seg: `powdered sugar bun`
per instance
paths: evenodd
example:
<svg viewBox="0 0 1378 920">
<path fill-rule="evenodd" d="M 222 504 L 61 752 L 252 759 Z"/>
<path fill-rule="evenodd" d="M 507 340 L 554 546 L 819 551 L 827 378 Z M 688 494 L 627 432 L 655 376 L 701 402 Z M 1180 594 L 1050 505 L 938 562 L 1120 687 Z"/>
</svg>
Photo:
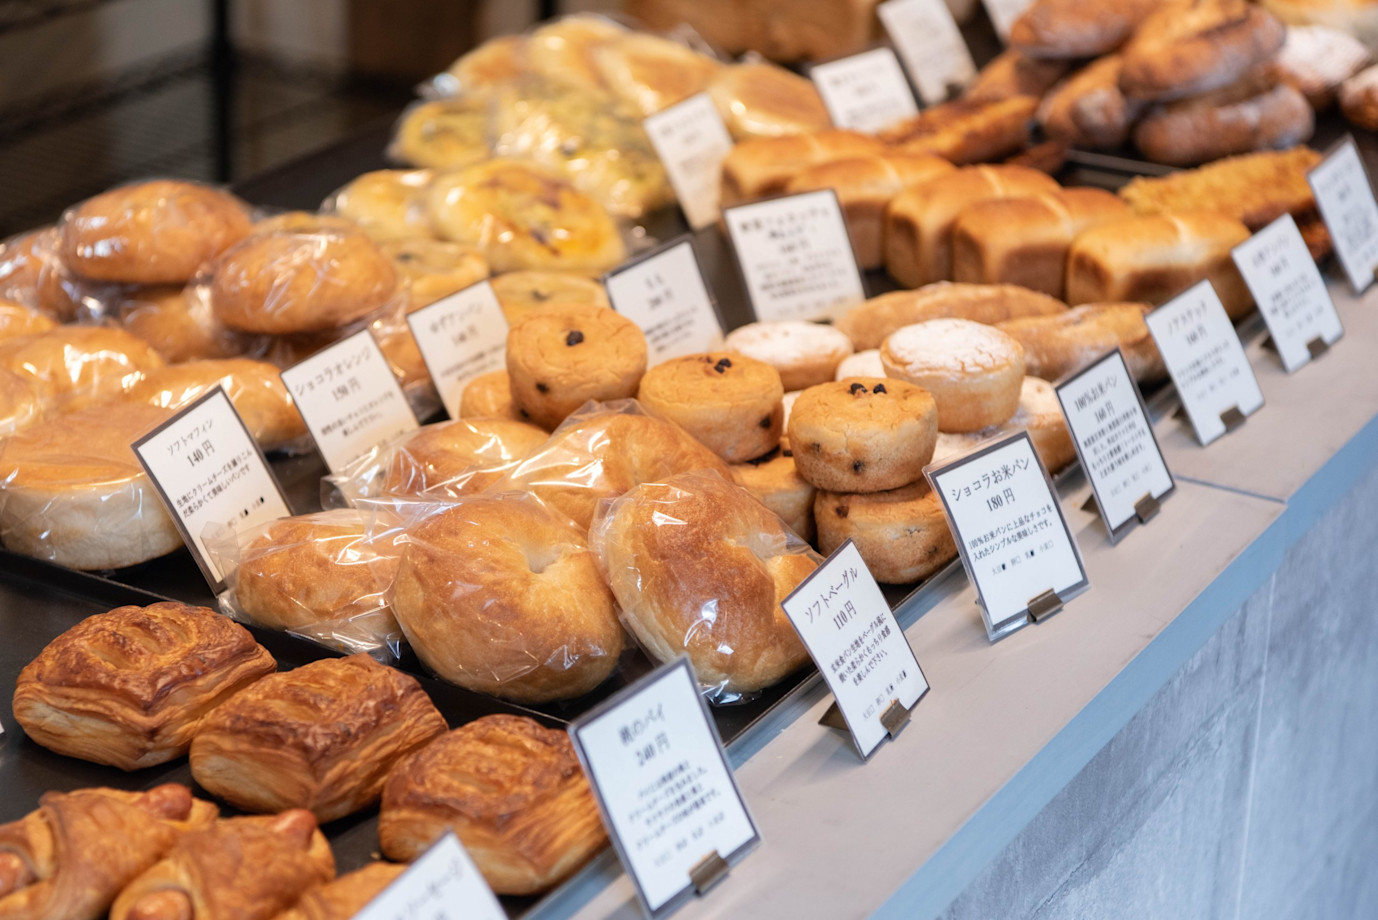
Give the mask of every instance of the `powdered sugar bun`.
<svg viewBox="0 0 1378 920">
<path fill-rule="evenodd" d="M 1336 92 L 1340 84 L 1373 62 L 1373 57 L 1365 45 L 1351 34 L 1327 26 L 1310 25 L 1306 26 L 1289 26 L 1284 44 L 1271 65 L 1280 79 L 1300 91 L 1317 111 L 1326 109 L 1334 102 Z"/>
<path fill-rule="evenodd" d="M 820 383 L 831 381 L 839 363 L 854 352 L 851 340 L 844 334 L 831 326 L 801 321 L 752 322 L 729 333 L 724 342 L 725 350 L 742 354 L 771 365 L 779 372 L 785 391 L 801 390 Z"/>
<path fill-rule="evenodd" d="M 881 343 L 881 359 L 887 376 L 909 381 L 929 391 L 937 402 L 939 430 L 951 432 L 970 432 L 1008 421 L 1018 406 L 1021 383 L 1025 374 L 1024 350 L 1017 340 L 993 327 L 961 319 L 937 319 L 901 328 Z"/>
<path fill-rule="evenodd" d="M 864 351 L 857 352 L 845 358 L 839 363 L 835 373 L 835 380 L 841 380 L 848 377 L 886 377 L 879 349 L 869 349 Z"/>
<path fill-rule="evenodd" d="M 968 454 L 986 441 L 1020 430 L 1028 430 L 1036 452 L 1050 473 L 1056 473 L 1075 459 L 1075 449 L 1053 385 L 1041 378 L 1026 376 L 1022 382 L 1018 408 L 1008 422 L 974 432 L 964 433 L 940 433 L 933 453 L 932 464 L 941 465 Z"/>
</svg>

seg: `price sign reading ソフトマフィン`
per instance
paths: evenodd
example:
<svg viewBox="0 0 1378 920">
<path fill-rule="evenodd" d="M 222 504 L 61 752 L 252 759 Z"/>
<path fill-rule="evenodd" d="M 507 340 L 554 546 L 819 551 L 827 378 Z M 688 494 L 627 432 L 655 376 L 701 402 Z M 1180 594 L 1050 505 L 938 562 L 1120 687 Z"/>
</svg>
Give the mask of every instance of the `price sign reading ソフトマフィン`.
<svg viewBox="0 0 1378 920">
<path fill-rule="evenodd" d="M 737 788 L 720 741 L 687 657 L 658 668 L 575 721 L 568 731 L 593 788 L 606 828 L 648 914 L 657 918 L 672 911 L 695 891 L 705 892 L 761 839 Z"/>
<path fill-rule="evenodd" d="M 355 915 L 355 920 L 504 920 L 507 916 L 471 858 L 453 832 L 447 832 L 396 879 Z"/>
<path fill-rule="evenodd" d="M 465 385 L 478 375 L 504 369 L 508 326 L 500 304 L 490 282 L 483 280 L 408 315 L 407 322 L 449 418 L 458 419 L 461 395 Z"/>
<path fill-rule="evenodd" d="M 722 344 L 722 329 L 690 240 L 687 235 L 659 250 L 617 269 L 606 276 L 604 282 L 612 307 L 642 328 L 647 344 L 649 363 L 653 365 L 678 356 L 713 350 Z"/>
</svg>

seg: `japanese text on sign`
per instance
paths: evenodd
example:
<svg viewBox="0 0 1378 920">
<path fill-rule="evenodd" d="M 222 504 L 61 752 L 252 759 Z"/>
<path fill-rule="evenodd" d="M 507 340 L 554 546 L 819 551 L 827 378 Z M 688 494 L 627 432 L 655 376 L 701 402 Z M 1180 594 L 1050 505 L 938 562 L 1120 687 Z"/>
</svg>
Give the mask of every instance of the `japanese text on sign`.
<svg viewBox="0 0 1378 920">
<path fill-rule="evenodd" d="M 732 140 L 710 96 L 706 93 L 700 93 L 647 118 L 643 123 L 648 136 L 662 162 L 689 224 L 694 230 L 711 225 L 718 219 L 722 163 L 732 146 Z"/>
<path fill-rule="evenodd" d="M 506 914 L 469 855 L 452 832 L 447 832 L 400 876 L 362 909 L 356 916 L 356 920 L 505 920 Z"/>
<path fill-rule="evenodd" d="M 879 5 L 877 12 L 904 65 L 923 99 L 929 106 L 941 103 L 957 90 L 965 86 L 975 75 L 974 63 L 951 12 L 943 0 L 890 0 Z"/>
<path fill-rule="evenodd" d="M 651 365 L 682 355 L 712 350 L 721 344 L 722 331 L 690 241 L 686 238 L 658 252 L 608 275 L 605 283 L 612 306 L 639 326 L 645 335 Z"/>
<path fill-rule="evenodd" d="M 458 418 L 458 407 L 464 386 L 476 376 L 504 368 L 508 327 L 497 297 L 486 279 L 408 315 L 407 321 L 428 370 L 435 383 L 446 411 L 451 418 Z"/>
<path fill-rule="evenodd" d="M 1333 240 L 1336 252 L 1355 291 L 1362 292 L 1374 281 L 1374 272 L 1378 265 L 1378 206 L 1353 137 L 1349 135 L 1338 148 L 1308 174 L 1308 180 L 1314 193 L 1318 209 Z"/>
<path fill-rule="evenodd" d="M 903 71 L 893 51 L 883 47 L 812 67 L 810 74 L 835 126 L 846 129 L 874 133 L 916 114 L 918 109 Z"/>
</svg>

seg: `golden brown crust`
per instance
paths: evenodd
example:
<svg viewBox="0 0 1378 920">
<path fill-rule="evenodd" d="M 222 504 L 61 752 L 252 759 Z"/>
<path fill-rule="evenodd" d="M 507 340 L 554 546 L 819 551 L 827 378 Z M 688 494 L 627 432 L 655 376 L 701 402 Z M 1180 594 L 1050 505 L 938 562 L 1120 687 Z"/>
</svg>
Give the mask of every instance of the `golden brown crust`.
<svg viewBox="0 0 1378 920">
<path fill-rule="evenodd" d="M 350 920 L 407 870 L 407 865 L 382 862 L 374 862 L 306 892 L 294 907 L 278 916 L 277 920 Z"/>
<path fill-rule="evenodd" d="M 734 64 L 722 67 L 711 80 L 707 90 L 722 115 L 733 138 L 737 140 L 807 133 L 830 128 L 831 120 L 818 92 L 809 80 L 773 64 L 763 62 Z"/>
<path fill-rule="evenodd" d="M 630 32 L 592 49 L 592 61 L 603 85 L 621 100 L 633 106 L 643 115 L 650 115 L 703 91 L 722 65 L 716 60 L 677 42 L 644 32 Z"/>
<path fill-rule="evenodd" d="M 1127 97 L 1159 101 L 1178 99 L 1227 86 L 1255 66 L 1271 58 L 1281 47 L 1285 39 L 1285 28 L 1275 16 L 1246 0 L 1173 0 L 1162 5 L 1143 20 L 1124 47 L 1120 86 Z"/>
<path fill-rule="evenodd" d="M 443 678 L 464 687 L 522 702 L 541 702 L 578 697 L 596 688 L 614 669 L 625 642 L 612 599 L 579 528 L 527 495 L 470 498 L 410 529 L 391 594 L 395 614 L 418 658 Z"/>
<path fill-rule="evenodd" d="M 814 501 L 820 551 L 831 554 L 848 539 L 853 540 L 868 568 L 877 580 L 886 583 L 905 584 L 927 577 L 956 557 L 957 551 L 939 497 L 921 480 L 893 491 L 864 494 L 844 494 L 820 491 Z"/>
<path fill-rule="evenodd" d="M 146 374 L 164 365 L 163 359 L 144 341 L 122 330 L 103 326 L 62 326 L 39 334 L 14 338 L 0 342 L 0 367 L 29 378 L 38 390 L 46 408 L 59 410 L 78 397 L 89 398 L 117 394 L 132 387 Z"/>
<path fill-rule="evenodd" d="M 981 69 L 976 78 L 963 94 L 962 99 L 971 102 L 994 102 L 1018 96 L 1041 97 L 1069 70 L 1071 64 L 1057 60 L 1040 60 L 1011 47 L 995 57 Z"/>
<path fill-rule="evenodd" d="M 996 160 L 1012 155 L 1028 146 L 1030 126 L 1038 104 L 1036 96 L 1016 95 L 1004 98 L 987 100 L 964 98 L 936 106 L 883 132 L 881 138 L 903 153 L 936 155 L 959 165 Z"/>
<path fill-rule="evenodd" d="M 1035 0 L 1011 26 L 1010 45 L 1024 54 L 1037 58 L 1060 59 L 1091 58 L 1113 51 L 1129 38 L 1139 24 L 1161 4 L 1161 0 L 1120 0 L 1114 3 L 1089 3 L 1084 0 Z"/>
<path fill-rule="evenodd" d="M 57 323 L 48 315 L 34 308 L 17 303 L 0 300 L 0 341 L 18 337 L 46 332 L 56 327 Z"/>
<path fill-rule="evenodd" d="M 804 391 L 793 405 L 789 426 L 789 440 L 800 476 L 821 489 L 852 492 L 876 492 L 897 488 L 922 478 L 924 466 L 930 461 L 938 433 L 938 412 L 933 396 L 919 387 L 901 380 L 855 377 L 819 385 Z"/>
<path fill-rule="evenodd" d="M 903 327 L 932 319 L 947 318 L 965 319 L 985 324 L 993 324 L 1022 316 L 1050 315 L 1067 310 L 1066 304 L 1048 295 L 1010 284 L 977 284 L 941 282 L 910 291 L 896 291 L 871 298 L 842 316 L 835 325 L 851 338 L 857 351 L 878 349 L 886 337 Z"/>
<path fill-rule="evenodd" d="M 606 308 L 611 308 L 602 282 L 589 276 L 573 272 L 532 270 L 511 272 L 492 278 L 491 285 L 509 325 L 513 325 L 529 314 L 568 304 L 590 304 Z"/>
<path fill-rule="evenodd" d="M 426 203 L 426 194 L 433 176 L 431 170 L 380 170 L 361 174 L 336 194 L 331 203 L 335 212 L 353 221 L 366 233 L 378 240 L 423 236 L 431 232 Z"/>
<path fill-rule="evenodd" d="M 1106 55 L 1073 74 L 1049 92 L 1039 105 L 1038 119 L 1045 132 L 1051 137 L 1081 148 L 1110 149 L 1119 147 L 1128 140 L 1131 127 L 1141 114 L 1145 104 L 1138 100 L 1127 99 L 1119 89 L 1119 76 L 1123 60 L 1117 55 Z"/>
<path fill-rule="evenodd" d="M 190 750 L 191 770 L 198 784 L 246 812 L 272 813 L 291 808 L 306 808 L 322 823 L 347 815 L 377 800 L 387 773 L 397 761 L 445 731 L 446 723 L 416 679 L 361 653 L 344 658 L 320 660 L 262 679 L 213 710 L 198 728 Z"/>
<path fill-rule="evenodd" d="M 36 423 L 42 418 L 43 408 L 38 391 L 32 381 L 10 371 L 0 370 L 0 436 L 7 436 Z"/>
<path fill-rule="evenodd" d="M 780 448 L 760 458 L 730 466 L 733 481 L 747 490 L 776 515 L 801 539 L 812 543 L 816 534 L 813 518 L 813 502 L 817 489 L 798 474 L 792 450 L 782 444 Z"/>
<path fill-rule="evenodd" d="M 226 329 L 215 317 L 206 298 L 179 286 L 151 286 L 136 289 L 120 296 L 114 310 L 120 324 L 129 332 L 147 342 L 170 364 L 196 359 L 216 359 L 233 357 L 244 352 L 248 343 L 244 338 Z"/>
<path fill-rule="evenodd" d="M 194 183 L 170 180 L 155 180 L 114 188 L 83 202 L 65 214 L 61 226 L 60 253 L 65 265 L 78 274 L 96 280 L 140 284 L 185 283 L 200 267 L 248 234 L 250 223 L 245 204 L 227 192 Z"/>
<path fill-rule="evenodd" d="M 14 715 L 31 739 L 51 750 L 128 770 L 165 762 L 184 754 L 203 716 L 234 694 L 277 668 L 273 658 L 242 626 L 205 608 L 164 601 L 147 607 L 122 607 L 84 620 L 53 640 L 19 675 L 14 696 Z"/>
<path fill-rule="evenodd" d="M 1300 146 L 1284 151 L 1264 151 L 1231 157 L 1191 170 L 1177 171 L 1161 177 L 1136 177 L 1120 189 L 1119 194 L 1137 214 L 1158 215 L 1196 209 L 1216 211 L 1234 218 L 1252 230 L 1259 230 L 1284 213 L 1300 215 L 1315 209 L 1315 200 L 1305 175 L 1321 161 L 1321 154 L 1309 148 Z"/>
<path fill-rule="evenodd" d="M 1133 133 L 1135 145 L 1151 160 L 1172 165 L 1187 166 L 1261 149 L 1284 149 L 1309 140 L 1314 130 L 1314 111 L 1299 91 L 1284 83 L 1244 99 L 1215 103 L 1192 98 L 1153 108 L 1137 124 Z"/>
<path fill-rule="evenodd" d="M 1083 304 L 1057 316 L 1018 319 L 999 324 L 997 328 L 1017 339 L 1025 349 L 1027 374 L 1049 381 L 1056 381 L 1083 368 L 1113 348 L 1121 347 L 1131 373 L 1142 384 L 1156 382 L 1166 377 L 1165 366 L 1143 317 L 1152 309 L 1148 304 L 1134 303 Z"/>
<path fill-rule="evenodd" d="M 747 139 L 735 145 L 723 160 L 721 196 L 723 206 L 742 203 L 782 192 L 794 176 L 812 167 L 838 159 L 879 154 L 883 149 L 881 142 L 873 136 L 839 129 L 826 129 L 811 133 Z"/>
<path fill-rule="evenodd" d="M 510 468 L 533 452 L 547 440 L 549 433 L 528 423 L 499 418 L 468 419 L 455 420 L 422 427 L 398 445 L 388 466 L 383 491 L 393 495 L 433 495 L 453 497 L 483 491 L 501 479 Z"/>
<path fill-rule="evenodd" d="M 491 418 L 525 421 L 521 411 L 512 400 L 509 375 L 504 369 L 480 375 L 472 379 L 462 391 L 459 412 L 460 418 L 475 419 Z"/>
<path fill-rule="evenodd" d="M 60 321 L 68 321 L 76 315 L 77 307 L 70 289 L 72 280 L 57 254 L 59 234 L 55 227 L 49 227 L 12 237 L 0 244 L 0 297 L 19 302 L 38 309 Z"/>
<path fill-rule="evenodd" d="M 447 734 L 397 765 L 386 781 L 379 821 L 379 837 L 383 853 L 392 859 L 413 860 L 447 831 L 454 830 L 493 890 L 501 894 L 532 894 L 555 886 L 600 850 L 607 842 L 593 794 L 565 732 L 547 729 L 530 719 L 510 714 L 481 717 Z"/>
<path fill-rule="evenodd" d="M 666 361 L 650 369 L 643 378 L 636 398 L 651 411 L 674 422 L 728 463 L 739 462 L 763 455 L 778 445 L 784 416 L 781 402 L 784 392 L 778 372 L 767 363 L 743 355 L 718 352 L 684 356 Z"/>
<path fill-rule="evenodd" d="M 384 253 L 392 258 L 402 276 L 408 283 L 408 312 L 414 311 L 470 286 L 488 277 L 489 271 L 487 262 L 478 248 L 470 245 L 418 237 L 388 239 L 379 244 Z"/>
<path fill-rule="evenodd" d="M 398 162 L 438 170 L 460 169 L 482 162 L 490 153 L 491 100 L 482 93 L 422 102 L 408 109 L 399 120 L 395 140 L 388 154 Z M 405 200 L 407 186 L 399 184 L 394 189 L 383 175 L 363 187 L 348 188 L 356 201 L 355 212 L 361 206 L 384 218 L 381 228 L 386 236 L 398 216 L 397 199 Z M 374 198 L 363 205 L 360 198 Z"/>
</svg>

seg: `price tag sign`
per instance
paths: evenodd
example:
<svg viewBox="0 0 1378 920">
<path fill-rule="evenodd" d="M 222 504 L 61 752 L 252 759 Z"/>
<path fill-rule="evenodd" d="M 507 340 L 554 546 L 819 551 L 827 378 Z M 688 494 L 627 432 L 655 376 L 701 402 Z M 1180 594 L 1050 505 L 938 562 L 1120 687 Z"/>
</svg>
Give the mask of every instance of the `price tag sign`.
<svg viewBox="0 0 1378 920">
<path fill-rule="evenodd" d="M 929 105 L 939 104 L 955 94 L 975 77 L 976 69 L 970 53 L 950 10 L 944 0 L 889 0 L 876 7 L 879 17 L 924 102 Z"/>
<path fill-rule="evenodd" d="M 453 832 L 447 832 L 404 872 L 355 915 L 356 920 L 506 920 L 507 915 L 468 854 Z"/>
<path fill-rule="evenodd" d="M 1263 406 L 1263 396 L 1239 339 L 1216 293 L 1208 280 L 1204 280 L 1146 316 L 1146 322 L 1166 365 L 1199 441 L 1205 447 Z"/>
<path fill-rule="evenodd" d="M 1001 42 L 1007 44 L 1012 26 L 1031 4 L 1034 0 L 981 0 Z"/>
<path fill-rule="evenodd" d="M 669 913 L 696 891 L 702 892 L 760 841 L 759 833 L 740 795 L 715 728 L 687 658 L 680 658 L 653 671 L 573 722 L 568 732 L 589 778 L 611 838 L 647 912 L 657 918 Z"/>
<path fill-rule="evenodd" d="M 852 541 L 848 540 L 782 602 L 782 606 L 826 680 L 847 727 L 863 759 L 868 759 L 886 737 L 899 729 L 886 724 L 888 712 L 905 717 L 928 690 L 928 684 L 909 645 L 879 587 Z"/>
<path fill-rule="evenodd" d="M 719 216 L 719 209 L 722 163 L 733 145 L 732 138 L 708 93 L 700 93 L 646 118 L 643 126 L 666 171 L 688 223 L 696 230 L 715 223 Z"/>
<path fill-rule="evenodd" d="M 1343 327 L 1322 277 L 1291 215 L 1284 214 L 1233 250 L 1232 256 L 1263 316 L 1286 371 L 1294 372 L 1343 336 Z"/>
<path fill-rule="evenodd" d="M 418 427 L 418 423 L 386 359 L 369 330 L 364 329 L 281 372 L 281 378 L 306 423 L 311 435 L 331 472 L 338 474 L 349 462 L 378 444 Z"/>
<path fill-rule="evenodd" d="M 648 347 L 650 363 L 655 364 L 677 356 L 713 350 L 722 343 L 722 328 L 689 237 L 685 236 L 608 274 L 604 281 L 612 307 L 642 328 Z"/>
<path fill-rule="evenodd" d="M 1145 522 L 1175 486 L 1154 434 L 1140 394 L 1119 348 L 1057 385 L 1055 390 L 1068 424 L 1079 459 L 1091 483 L 1095 498 L 1112 543 L 1118 542 L 1137 518 Z"/>
<path fill-rule="evenodd" d="M 409 314 L 407 321 L 429 373 L 434 381 L 449 418 L 459 418 L 458 409 L 463 388 L 473 378 L 485 373 L 504 369 L 508 326 L 497 297 L 488 281 L 484 280 Z"/>
<path fill-rule="evenodd" d="M 1307 177 L 1323 220 L 1333 240 L 1337 255 L 1355 292 L 1362 293 L 1374 280 L 1374 272 L 1378 265 L 1378 204 L 1353 137 L 1349 134 Z"/>
<path fill-rule="evenodd" d="M 900 63 L 891 48 L 881 47 L 812 67 L 810 75 L 836 127 L 873 134 L 918 113 L 918 108 Z"/>
<path fill-rule="evenodd" d="M 1020 431 L 936 469 L 930 467 L 924 471 L 943 504 L 965 567 L 976 590 L 989 638 L 993 641 L 1057 611 L 1063 603 L 1090 586 L 1078 547 L 1063 515 L 1054 489 L 1026 431 Z"/>
<path fill-rule="evenodd" d="M 723 215 L 746 283 L 747 291 L 758 321 L 812 320 L 832 318 L 866 299 L 865 291 L 843 214 L 834 190 L 825 189 L 736 206 L 726 210 Z"/>
<path fill-rule="evenodd" d="M 290 515 L 290 509 L 258 446 L 222 388 L 218 386 L 131 445 L 212 589 L 218 592 L 224 587 L 224 574 L 208 553 L 202 537 L 208 525 L 225 525 L 235 532 Z"/>
</svg>

